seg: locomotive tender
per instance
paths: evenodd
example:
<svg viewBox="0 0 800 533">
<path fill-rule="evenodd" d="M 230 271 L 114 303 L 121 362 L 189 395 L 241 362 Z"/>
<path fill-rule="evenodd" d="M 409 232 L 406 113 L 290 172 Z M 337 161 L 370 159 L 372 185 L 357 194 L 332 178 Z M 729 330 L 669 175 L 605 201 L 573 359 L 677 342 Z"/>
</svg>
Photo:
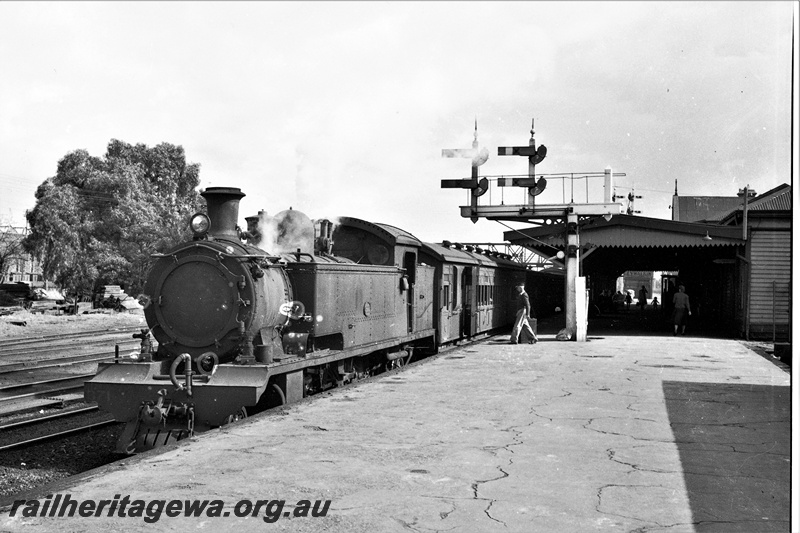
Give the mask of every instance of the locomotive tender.
<svg viewBox="0 0 800 533">
<path fill-rule="evenodd" d="M 237 226 L 239 202 L 244 195 L 238 188 L 214 187 L 203 191 L 208 211 L 191 217 L 193 238 L 156 257 L 145 286 L 145 315 L 149 329 L 135 336 L 142 339 L 141 353 L 99 365 L 96 376 L 85 384 L 85 397 L 127 424 L 118 442 L 117 452 L 131 453 L 159 446 L 247 416 L 247 410 L 260 410 L 296 401 L 308 395 L 410 362 L 415 350 L 435 352 L 438 347 L 510 325 L 515 318 L 515 284 L 525 283 L 526 268 L 502 256 L 422 242 L 400 228 L 349 218 L 313 222 L 297 211 L 285 211 L 267 222 L 248 216 L 248 232 L 241 232 Z M 270 232 L 277 233 L 274 255 L 253 244 Z M 150 334 L 158 343 L 154 351 Z"/>
</svg>

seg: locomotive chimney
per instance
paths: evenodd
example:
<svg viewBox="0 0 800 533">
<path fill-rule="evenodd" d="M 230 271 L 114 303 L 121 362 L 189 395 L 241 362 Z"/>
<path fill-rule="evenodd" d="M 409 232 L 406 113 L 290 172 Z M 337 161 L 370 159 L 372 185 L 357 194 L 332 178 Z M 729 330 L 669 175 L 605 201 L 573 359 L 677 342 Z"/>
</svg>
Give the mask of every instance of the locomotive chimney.
<svg viewBox="0 0 800 533">
<path fill-rule="evenodd" d="M 209 234 L 215 237 L 219 237 L 238 238 L 237 224 L 239 209 L 239 202 L 245 195 L 239 188 L 225 187 L 208 187 L 200 195 L 206 200 L 207 206 L 207 212 L 211 222 L 211 227 Z"/>
</svg>

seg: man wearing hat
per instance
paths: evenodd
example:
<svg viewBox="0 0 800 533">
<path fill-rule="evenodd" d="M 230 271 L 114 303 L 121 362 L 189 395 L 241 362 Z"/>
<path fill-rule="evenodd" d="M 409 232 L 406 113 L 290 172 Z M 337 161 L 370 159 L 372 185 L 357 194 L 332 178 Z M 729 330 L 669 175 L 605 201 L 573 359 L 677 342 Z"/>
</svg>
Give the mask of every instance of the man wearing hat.
<svg viewBox="0 0 800 533">
<path fill-rule="evenodd" d="M 538 342 L 538 338 L 530 325 L 529 320 L 531 309 L 529 297 L 525 290 L 524 284 L 518 284 L 516 287 L 519 293 L 517 301 L 517 305 L 518 309 L 515 323 L 512 329 L 510 341 L 513 344 L 518 344 L 520 335 L 523 330 L 526 332 L 528 340 L 527 342 L 532 344 Z"/>
</svg>

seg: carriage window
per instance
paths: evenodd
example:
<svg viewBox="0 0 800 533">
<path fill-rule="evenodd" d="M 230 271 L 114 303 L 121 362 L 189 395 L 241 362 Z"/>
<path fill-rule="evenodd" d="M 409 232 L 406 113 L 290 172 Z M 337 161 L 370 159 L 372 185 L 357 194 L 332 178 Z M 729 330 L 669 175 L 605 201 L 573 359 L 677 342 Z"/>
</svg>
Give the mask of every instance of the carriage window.
<svg viewBox="0 0 800 533">
<path fill-rule="evenodd" d="M 450 307 L 450 286 L 448 285 L 444 285 L 443 290 L 443 300 L 442 305 L 445 309 Z"/>
</svg>

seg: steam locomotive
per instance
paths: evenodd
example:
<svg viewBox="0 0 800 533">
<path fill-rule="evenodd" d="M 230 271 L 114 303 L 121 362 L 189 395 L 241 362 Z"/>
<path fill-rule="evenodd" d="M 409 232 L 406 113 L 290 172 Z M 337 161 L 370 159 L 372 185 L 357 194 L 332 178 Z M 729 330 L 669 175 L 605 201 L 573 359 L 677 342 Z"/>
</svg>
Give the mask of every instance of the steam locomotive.
<svg viewBox="0 0 800 533">
<path fill-rule="evenodd" d="M 526 281 L 526 268 L 504 256 L 453 245 L 425 243 L 399 228 L 352 218 L 312 221 L 299 211 L 287 210 L 273 217 L 247 217 L 247 231 L 238 228 L 239 202 L 244 195 L 238 188 L 212 187 L 203 192 L 208 212 L 195 214 L 190 222 L 194 238 L 156 256 L 145 285 L 145 316 L 148 328 L 135 336 L 141 339 L 140 353 L 100 364 L 96 375 L 85 386 L 85 397 L 127 424 L 118 441 L 117 452 L 134 453 L 188 437 L 194 433 L 230 423 L 256 411 L 280 405 L 410 362 L 415 355 L 436 352 L 440 346 L 510 325 L 515 317 L 515 285 Z"/>
</svg>

